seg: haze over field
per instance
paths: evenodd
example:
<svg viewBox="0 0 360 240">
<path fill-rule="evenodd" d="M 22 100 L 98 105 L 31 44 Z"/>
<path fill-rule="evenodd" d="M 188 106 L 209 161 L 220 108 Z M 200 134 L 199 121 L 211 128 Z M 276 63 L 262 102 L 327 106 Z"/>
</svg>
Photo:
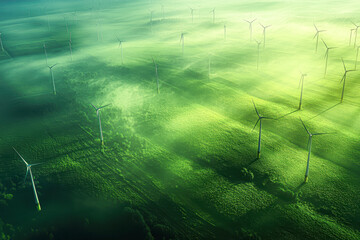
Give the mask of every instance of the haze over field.
<svg viewBox="0 0 360 240">
<path fill-rule="evenodd" d="M 359 239 L 360 215 L 360 125 L 360 80 L 358 60 L 360 41 L 358 32 L 360 4 L 355 1 L 218 1 L 141 1 L 91 0 L 69 1 L 46 0 L 40 1 L 2 1 L 0 9 L 0 108 L 0 239 Z M 29 175 L 24 181 L 26 167 L 21 157 L 29 163 L 43 163 L 32 168 L 33 184 Z M 38 195 L 38 207 L 34 206 L 34 192 Z M 261 155 L 259 145 L 259 130 L 261 129 Z M 308 162 L 309 172 L 304 182 Z"/>
</svg>

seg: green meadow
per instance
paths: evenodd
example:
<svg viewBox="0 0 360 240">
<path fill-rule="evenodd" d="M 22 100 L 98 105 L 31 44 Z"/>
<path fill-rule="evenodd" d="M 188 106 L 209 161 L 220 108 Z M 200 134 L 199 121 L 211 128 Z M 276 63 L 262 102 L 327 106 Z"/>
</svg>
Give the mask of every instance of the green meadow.
<svg viewBox="0 0 360 240">
<path fill-rule="evenodd" d="M 300 239 L 360 239 L 360 75 L 358 71 L 347 71 L 343 99 L 341 103 L 344 71 L 343 60 L 347 70 L 360 69 L 360 60 L 356 61 L 360 43 L 360 35 L 354 30 L 359 22 L 360 5 L 355 1 L 293 1 L 289 0 L 267 1 L 202 1 L 85 0 L 75 1 L 38 0 L 34 1 L 2 1 L 0 7 L 0 29 L 3 48 L 0 53 L 0 239 Z M 24 183 L 26 167 L 13 148 L 29 163 L 43 163 L 31 169 L 42 209 L 38 211 L 34 201 L 34 195 L 29 175 Z M 308 182 L 304 182 L 308 153 L 308 134 L 301 123 L 300 117 L 311 133 L 329 133 L 313 136 Z M 253 127 L 258 119 L 252 100 L 261 115 L 270 118 L 262 120 L 261 157 L 257 158 L 259 126 Z M 100 142 L 98 115 L 91 104 L 96 107 L 112 104 L 100 110 L 104 144 Z M 299 107 L 301 74 L 305 74 L 301 111 Z M 54 65 L 53 72 L 56 96 L 48 66 Z M 314 23 L 320 31 L 317 50 Z M 325 75 L 326 45 L 330 47 Z M 266 27 L 265 44 L 261 23 Z M 253 20 L 251 36 L 248 21 Z M 158 93 L 156 71 L 159 84 Z"/>
</svg>

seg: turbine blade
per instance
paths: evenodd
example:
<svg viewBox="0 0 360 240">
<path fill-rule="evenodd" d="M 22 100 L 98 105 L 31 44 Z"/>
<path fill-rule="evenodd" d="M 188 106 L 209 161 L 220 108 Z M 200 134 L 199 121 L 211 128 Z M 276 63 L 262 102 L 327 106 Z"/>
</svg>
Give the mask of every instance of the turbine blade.
<svg viewBox="0 0 360 240">
<path fill-rule="evenodd" d="M 321 38 L 322 41 L 328 50 L 328 47 L 324 40 Z"/>
<path fill-rule="evenodd" d="M 341 83 L 345 80 L 346 76 L 346 74 L 345 72 L 340 82 Z"/>
<path fill-rule="evenodd" d="M 259 113 L 253 100 L 252 100 L 255 110 L 259 118 L 260 118 L 260 114 Z"/>
<path fill-rule="evenodd" d="M 299 118 L 303 126 L 309 135 L 310 135 L 310 132 L 309 132 L 301 118 Z"/>
<path fill-rule="evenodd" d="M 98 109 L 92 104 L 91 104 L 97 112 Z"/>
<path fill-rule="evenodd" d="M 110 105 L 112 104 L 110 103 L 111 104 L 107 104 L 98 108 L 99 109 L 101 109 Z"/>
<path fill-rule="evenodd" d="M 24 162 L 27 166 L 28 164 L 23 157 L 19 154 L 17 150 L 13 147 L 13 148 L 15 151 L 20 157 Z"/>
<path fill-rule="evenodd" d="M 345 72 L 347 71 L 346 68 L 343 58 L 341 58 Z"/>
<path fill-rule="evenodd" d="M 255 124 L 252 130 L 253 131 L 257 125 L 260 120 L 260 119 L 259 117 Z"/>
<path fill-rule="evenodd" d="M 315 133 L 311 135 L 314 135 L 312 136 L 317 135 L 321 135 L 330 134 L 328 133 Z"/>
<path fill-rule="evenodd" d="M 301 76 L 299 83 L 298 88 L 300 88 L 301 82 L 303 80 L 303 76 Z"/>
<path fill-rule="evenodd" d="M 30 164 L 30 166 L 32 166 L 44 164 L 43 162 L 39 163 Z"/>
<path fill-rule="evenodd" d="M 318 29 L 315 24 L 313 24 L 317 32 L 318 32 Z"/>
<path fill-rule="evenodd" d="M 313 39 L 315 39 L 315 37 L 320 33 L 318 32 L 314 35 Z"/>
</svg>

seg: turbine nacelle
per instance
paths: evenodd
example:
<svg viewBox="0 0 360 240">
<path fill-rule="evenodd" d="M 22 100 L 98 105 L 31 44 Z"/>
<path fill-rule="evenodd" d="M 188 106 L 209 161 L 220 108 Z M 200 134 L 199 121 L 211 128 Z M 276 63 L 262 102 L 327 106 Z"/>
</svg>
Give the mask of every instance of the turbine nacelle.
<svg viewBox="0 0 360 240">
<path fill-rule="evenodd" d="M 108 107 L 107 106 L 111 105 L 112 104 L 107 104 L 102 106 L 98 108 L 97 108 L 92 104 L 91 103 L 92 107 L 96 110 L 97 116 L 99 112 L 102 108 Z"/>
<path fill-rule="evenodd" d="M 264 30 L 269 27 L 273 25 L 269 25 L 265 26 L 260 23 L 259 23 L 262 27 Z"/>
<path fill-rule="evenodd" d="M 344 62 L 343 58 L 341 58 L 343 64 L 344 70 L 344 74 L 340 82 L 340 83 L 344 81 L 345 80 L 346 80 L 347 73 L 350 72 L 355 71 L 357 70 L 347 70 Z"/>
<path fill-rule="evenodd" d="M 48 68 L 51 69 L 57 65 L 59 63 L 55 63 L 57 64 L 54 64 L 51 66 L 48 65 Z"/>
<path fill-rule="evenodd" d="M 244 19 L 243 20 L 247 22 L 251 25 L 253 22 L 257 20 L 256 18 L 251 21 Z"/>
<path fill-rule="evenodd" d="M 313 38 L 313 39 L 318 36 L 320 32 L 323 32 L 327 30 L 318 30 L 318 29 L 314 23 L 315 30 L 316 28 L 316 33 Z"/>
<path fill-rule="evenodd" d="M 321 135 L 328 134 L 330 133 L 312 133 L 309 131 L 304 123 L 301 118 L 299 118 L 304 128 L 308 134 L 310 138 L 311 137 L 317 135 Z"/>
<path fill-rule="evenodd" d="M 258 46 L 263 42 L 260 41 L 254 40 L 257 44 Z"/>
<path fill-rule="evenodd" d="M 258 119 L 255 124 L 252 130 L 254 130 L 258 123 L 263 119 L 272 119 L 274 118 L 265 117 L 260 115 L 253 100 L 252 100 L 254 107 L 255 110 L 257 115 L 258 115 Z"/>
<path fill-rule="evenodd" d="M 337 48 L 338 47 L 328 47 L 328 46 L 323 39 L 321 39 L 326 48 L 325 57 L 324 55 L 325 58 L 329 56 L 328 55 L 329 50 Z"/>
<path fill-rule="evenodd" d="M 352 20 L 351 22 L 356 28 L 353 30 L 357 31 L 360 26 L 360 25 L 355 24 Z"/>
</svg>

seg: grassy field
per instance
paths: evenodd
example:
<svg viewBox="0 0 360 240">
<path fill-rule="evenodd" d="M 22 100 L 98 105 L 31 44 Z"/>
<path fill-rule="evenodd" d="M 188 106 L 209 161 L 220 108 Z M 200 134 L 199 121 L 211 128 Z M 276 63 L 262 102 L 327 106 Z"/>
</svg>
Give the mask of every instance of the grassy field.
<svg viewBox="0 0 360 240">
<path fill-rule="evenodd" d="M 360 74 L 356 71 L 347 73 L 344 101 L 340 103 L 344 70 L 341 58 L 349 71 L 355 69 L 359 37 L 353 32 L 350 42 L 350 31 L 358 21 L 359 4 L 355 1 L 224 1 L 139 1 L 91 0 L 72 1 L 3 1 L 0 10 L 0 31 L 4 51 L 0 51 L 0 132 L 0 239 L 360 239 L 360 124 Z M 27 169 L 11 147 L 16 148 L 29 163 L 45 163 L 32 168 L 42 209 L 39 213 L 34 205 L 30 179 L 22 182 Z M 309 182 L 303 183 L 308 153 L 307 144 L 308 136 L 299 119 L 300 117 L 312 133 L 326 132 L 330 134 L 313 137 L 310 165 Z M 261 159 L 256 158 L 259 125 L 252 131 L 257 119 L 252 100 L 261 114 L 272 119 L 263 121 Z M 112 104 L 100 111 L 105 146 L 100 145 L 98 120 L 93 105 Z M 302 110 L 298 110 L 300 93 L 299 82 L 301 73 L 305 73 Z M 57 94 L 54 95 L 48 65 L 56 64 L 53 70 Z M 324 77 L 326 49 L 323 42 L 336 49 L 329 49 L 327 72 Z M 314 23 L 321 30 L 317 53 Z M 156 61 L 159 80 L 159 95 L 157 89 L 155 67 L 152 59 Z M 260 24 L 272 26 L 266 29 L 266 44 L 264 48 L 263 30 Z M 249 25 L 244 19 L 254 21 L 250 41 Z M 184 54 L 179 40 L 184 32 Z M 259 56 L 255 40 L 260 41 Z M 72 56 L 69 49 L 70 32 Z M 120 47 L 117 37 L 124 42 Z"/>
</svg>

